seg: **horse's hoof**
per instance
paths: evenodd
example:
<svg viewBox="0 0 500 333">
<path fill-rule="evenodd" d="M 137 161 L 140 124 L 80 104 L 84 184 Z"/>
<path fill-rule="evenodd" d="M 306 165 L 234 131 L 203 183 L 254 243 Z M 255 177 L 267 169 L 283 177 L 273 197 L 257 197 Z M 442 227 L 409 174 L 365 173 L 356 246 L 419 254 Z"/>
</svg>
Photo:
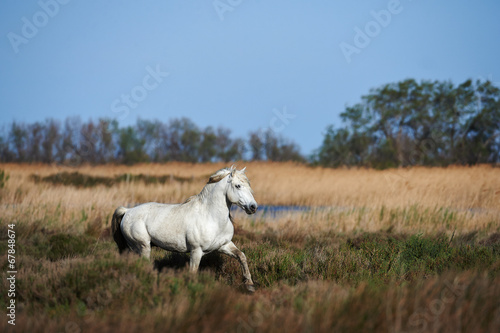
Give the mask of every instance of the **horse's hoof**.
<svg viewBox="0 0 500 333">
<path fill-rule="evenodd" d="M 253 293 L 255 292 L 255 288 L 254 285 L 246 285 L 246 288 L 249 293 Z"/>
</svg>

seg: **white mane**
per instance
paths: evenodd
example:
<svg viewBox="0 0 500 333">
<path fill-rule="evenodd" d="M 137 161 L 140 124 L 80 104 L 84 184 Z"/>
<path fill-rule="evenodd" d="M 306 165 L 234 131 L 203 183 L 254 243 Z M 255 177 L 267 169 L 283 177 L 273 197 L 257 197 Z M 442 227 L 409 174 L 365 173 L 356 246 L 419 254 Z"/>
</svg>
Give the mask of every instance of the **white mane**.
<svg viewBox="0 0 500 333">
<path fill-rule="evenodd" d="M 217 171 L 212 175 L 210 177 L 207 183 L 208 184 L 214 183 L 218 182 L 224 178 L 229 174 L 232 173 L 233 177 L 241 182 L 245 185 L 249 187 L 250 187 L 250 183 L 244 171 L 244 169 L 238 172 L 234 166 L 230 167 L 232 168 L 223 168 Z"/>
</svg>

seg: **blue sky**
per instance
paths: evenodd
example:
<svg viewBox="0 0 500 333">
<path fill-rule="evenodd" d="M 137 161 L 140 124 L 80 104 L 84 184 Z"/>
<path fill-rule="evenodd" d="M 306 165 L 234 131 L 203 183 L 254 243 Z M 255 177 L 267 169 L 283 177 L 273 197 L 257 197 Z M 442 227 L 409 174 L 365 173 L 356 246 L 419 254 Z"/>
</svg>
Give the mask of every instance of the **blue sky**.
<svg viewBox="0 0 500 333">
<path fill-rule="evenodd" d="M 415 0 L 352 1 L 258 0 L 159 0 L 141 1 L 55 0 L 25 1 L 5 0 L 0 3 L 0 77 L 1 125 L 17 121 L 41 121 L 49 117 L 59 119 L 79 115 L 82 119 L 117 118 L 122 125 L 134 124 L 138 117 L 166 121 L 173 118 L 188 117 L 201 127 L 222 126 L 232 129 L 233 136 L 246 137 L 249 131 L 270 128 L 298 143 L 306 156 L 320 146 L 325 128 L 330 124 L 340 127 L 339 115 L 346 106 L 357 102 L 374 87 L 408 78 L 452 81 L 458 84 L 469 78 L 500 81 L 499 51 L 500 21 L 500 2 L 463 0 L 449 1 Z M 346 44 L 351 52 L 346 56 Z"/>
</svg>

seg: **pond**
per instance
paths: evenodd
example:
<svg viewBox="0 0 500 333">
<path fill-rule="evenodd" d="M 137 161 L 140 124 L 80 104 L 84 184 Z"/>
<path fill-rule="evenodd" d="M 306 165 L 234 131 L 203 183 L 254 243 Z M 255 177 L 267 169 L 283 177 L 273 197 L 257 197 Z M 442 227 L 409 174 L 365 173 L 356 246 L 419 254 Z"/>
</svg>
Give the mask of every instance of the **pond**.
<svg viewBox="0 0 500 333">
<path fill-rule="evenodd" d="M 321 209 L 322 207 L 299 206 L 291 205 L 260 205 L 255 215 L 259 217 L 269 217 L 274 218 L 286 213 L 296 213 L 309 212 L 315 209 Z M 243 212 L 238 206 L 234 205 L 231 208 L 231 212 L 238 214 Z"/>
</svg>

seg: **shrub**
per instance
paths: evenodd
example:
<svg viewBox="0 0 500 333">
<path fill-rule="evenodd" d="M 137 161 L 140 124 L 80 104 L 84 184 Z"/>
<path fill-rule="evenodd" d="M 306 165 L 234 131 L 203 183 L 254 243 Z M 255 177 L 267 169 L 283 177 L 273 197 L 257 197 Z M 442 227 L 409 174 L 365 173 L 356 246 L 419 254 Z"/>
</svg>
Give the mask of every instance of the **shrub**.
<svg viewBox="0 0 500 333">
<path fill-rule="evenodd" d="M 8 182 L 9 177 L 10 176 L 6 174 L 4 170 L 0 169 L 0 189 L 5 187 L 7 180 Z"/>
</svg>

